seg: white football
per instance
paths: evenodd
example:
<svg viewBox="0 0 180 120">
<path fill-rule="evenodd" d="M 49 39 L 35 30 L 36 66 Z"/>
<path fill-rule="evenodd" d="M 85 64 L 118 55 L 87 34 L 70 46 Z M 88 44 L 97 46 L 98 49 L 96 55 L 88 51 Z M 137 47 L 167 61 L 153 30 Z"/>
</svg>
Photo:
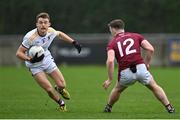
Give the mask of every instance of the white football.
<svg viewBox="0 0 180 120">
<path fill-rule="evenodd" d="M 33 46 L 29 49 L 28 54 L 30 57 L 34 57 L 36 54 L 37 52 L 37 57 L 42 56 L 40 55 L 44 54 L 44 49 L 40 46 Z"/>
</svg>

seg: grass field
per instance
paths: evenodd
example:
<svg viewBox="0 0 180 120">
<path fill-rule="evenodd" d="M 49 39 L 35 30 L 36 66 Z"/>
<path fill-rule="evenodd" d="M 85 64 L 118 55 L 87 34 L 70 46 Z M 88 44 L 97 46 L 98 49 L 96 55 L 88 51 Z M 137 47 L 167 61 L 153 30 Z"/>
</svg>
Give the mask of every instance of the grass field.
<svg viewBox="0 0 180 120">
<path fill-rule="evenodd" d="M 0 119 L 4 118 L 31 119 L 37 118 L 35 119 L 44 118 L 42 119 L 64 118 L 74 118 L 78 119 L 82 118 L 107 119 L 113 119 L 117 118 L 122 119 L 129 119 L 133 118 L 138 119 L 143 118 L 154 119 L 152 118 L 171 119 L 180 118 L 180 68 L 152 68 L 151 72 L 159 85 L 163 87 L 167 94 L 170 100 L 176 108 L 176 114 L 168 114 L 162 105 L 156 99 L 150 91 L 140 84 L 138 83 L 128 88 L 122 95 L 119 101 L 114 105 L 112 113 L 104 113 L 102 112 L 107 101 L 108 96 L 116 80 L 116 73 L 113 82 L 110 88 L 106 92 L 102 87 L 102 83 L 107 77 L 106 71 L 105 67 L 101 66 L 62 66 L 60 68 L 65 78 L 67 83 L 67 87 L 71 95 L 71 101 L 66 101 L 68 112 L 62 113 L 56 110 L 57 105 L 47 95 L 36 83 L 32 78 L 31 75 L 26 68 L 22 67 L 18 68 L 12 67 L 0 67 Z"/>
</svg>

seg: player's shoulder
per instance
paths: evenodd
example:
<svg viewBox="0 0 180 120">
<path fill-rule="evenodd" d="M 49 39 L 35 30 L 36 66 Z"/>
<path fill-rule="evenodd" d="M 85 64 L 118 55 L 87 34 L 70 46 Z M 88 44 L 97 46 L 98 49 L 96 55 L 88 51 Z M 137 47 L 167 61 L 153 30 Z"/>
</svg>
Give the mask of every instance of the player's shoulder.
<svg viewBox="0 0 180 120">
<path fill-rule="evenodd" d="M 36 29 L 34 29 L 26 33 L 24 37 L 28 38 L 33 35 L 36 31 Z"/>
<path fill-rule="evenodd" d="M 135 32 L 130 32 L 126 33 L 128 34 L 133 38 L 140 39 L 144 39 L 144 36 L 139 33 Z"/>
<path fill-rule="evenodd" d="M 48 28 L 48 32 L 56 32 L 56 30 L 54 28 L 50 27 Z"/>
<path fill-rule="evenodd" d="M 113 47 L 116 43 L 116 38 L 112 38 L 112 39 L 108 41 L 107 47 Z"/>
<path fill-rule="evenodd" d="M 47 33 L 58 35 L 58 31 L 51 27 L 49 27 Z"/>
<path fill-rule="evenodd" d="M 27 34 L 23 37 L 29 40 L 33 40 L 34 38 L 38 37 L 37 29 L 34 29 L 32 30 L 27 33 L 25 33 Z"/>
</svg>

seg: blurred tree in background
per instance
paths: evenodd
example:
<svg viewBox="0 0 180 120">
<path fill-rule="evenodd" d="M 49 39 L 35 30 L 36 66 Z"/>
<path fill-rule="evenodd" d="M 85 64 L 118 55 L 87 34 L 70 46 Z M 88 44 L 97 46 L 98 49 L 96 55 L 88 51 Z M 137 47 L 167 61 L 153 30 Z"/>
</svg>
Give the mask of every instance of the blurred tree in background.
<svg viewBox="0 0 180 120">
<path fill-rule="evenodd" d="M 180 10 L 179 8 L 180 4 L 180 0 L 118 0 L 0 0 L 0 34 L 23 34 L 32 29 L 35 28 L 35 16 L 40 12 L 48 12 L 51 17 L 52 26 L 56 29 L 64 31 L 70 33 L 103 33 L 108 32 L 107 23 L 113 19 L 119 18 L 123 19 L 126 23 L 126 27 L 127 31 L 131 31 L 143 33 L 178 33 L 180 24 Z"/>
</svg>

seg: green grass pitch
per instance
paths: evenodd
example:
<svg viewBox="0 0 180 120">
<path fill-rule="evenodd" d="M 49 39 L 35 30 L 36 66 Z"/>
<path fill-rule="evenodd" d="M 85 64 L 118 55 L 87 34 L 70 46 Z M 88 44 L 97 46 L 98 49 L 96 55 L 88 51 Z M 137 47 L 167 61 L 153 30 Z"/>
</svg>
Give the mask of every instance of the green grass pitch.
<svg viewBox="0 0 180 120">
<path fill-rule="evenodd" d="M 20 119 L 37 119 L 41 118 L 46 119 L 56 119 L 60 118 L 62 119 L 67 118 L 71 119 L 75 118 L 78 119 L 82 118 L 87 119 L 87 118 L 102 119 L 129 119 L 133 118 L 138 119 L 145 118 L 155 119 L 153 118 L 162 119 L 175 119 L 180 118 L 180 68 L 152 68 L 151 72 L 159 85 L 165 90 L 169 99 L 173 104 L 176 109 L 176 114 L 168 114 L 164 108 L 160 103 L 147 88 L 138 83 L 134 85 L 129 87 L 121 96 L 119 101 L 114 105 L 112 113 L 104 113 L 102 112 L 107 101 L 108 96 L 110 92 L 116 81 L 116 71 L 115 73 L 113 82 L 110 87 L 106 92 L 102 87 L 102 83 L 107 77 L 106 68 L 103 66 L 88 66 L 60 66 L 60 70 L 61 70 L 65 78 L 67 83 L 67 87 L 71 95 L 71 100 L 66 101 L 68 112 L 63 113 L 56 110 L 57 104 L 49 98 L 45 91 L 40 88 L 37 84 L 32 78 L 31 75 L 25 67 L 15 68 L 17 67 L 0 67 L 0 119 L 9 119 L 13 118 Z M 51 80 L 52 84 L 54 82 Z"/>
</svg>

